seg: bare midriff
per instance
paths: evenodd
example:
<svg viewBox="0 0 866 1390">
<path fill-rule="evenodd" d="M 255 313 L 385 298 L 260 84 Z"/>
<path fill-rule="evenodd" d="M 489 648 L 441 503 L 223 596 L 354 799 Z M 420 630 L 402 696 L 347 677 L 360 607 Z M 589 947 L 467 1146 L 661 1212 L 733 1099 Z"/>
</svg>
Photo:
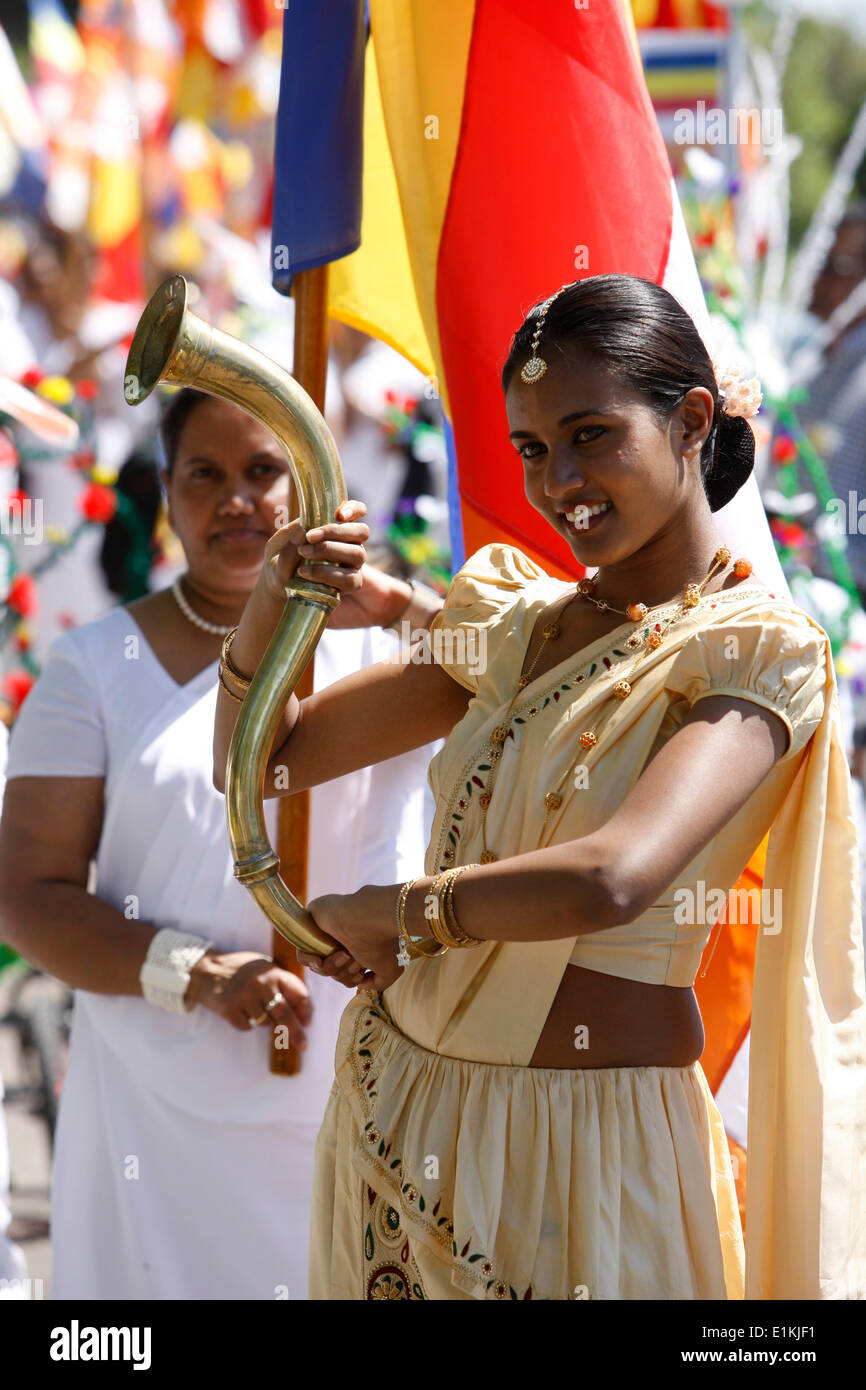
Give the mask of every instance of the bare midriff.
<svg viewBox="0 0 866 1390">
<path fill-rule="evenodd" d="M 649 984 L 568 965 L 529 1065 L 541 1068 L 589 1068 L 631 1066 L 687 1066 L 699 1059 L 704 1047 L 704 1032 L 696 997 L 692 988 Z"/>
</svg>

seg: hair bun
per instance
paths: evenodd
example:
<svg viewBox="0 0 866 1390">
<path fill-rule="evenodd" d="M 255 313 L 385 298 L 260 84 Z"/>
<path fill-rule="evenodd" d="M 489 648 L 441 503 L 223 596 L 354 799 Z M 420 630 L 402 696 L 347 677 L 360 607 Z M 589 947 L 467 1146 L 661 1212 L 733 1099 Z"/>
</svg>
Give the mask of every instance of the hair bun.
<svg viewBox="0 0 866 1390">
<path fill-rule="evenodd" d="M 718 416 L 712 463 L 704 474 L 703 482 L 711 511 L 716 512 L 728 503 L 745 483 L 753 471 L 755 459 L 755 442 L 754 435 L 748 420 L 741 415 L 733 416 L 726 414 L 722 408 Z"/>
</svg>

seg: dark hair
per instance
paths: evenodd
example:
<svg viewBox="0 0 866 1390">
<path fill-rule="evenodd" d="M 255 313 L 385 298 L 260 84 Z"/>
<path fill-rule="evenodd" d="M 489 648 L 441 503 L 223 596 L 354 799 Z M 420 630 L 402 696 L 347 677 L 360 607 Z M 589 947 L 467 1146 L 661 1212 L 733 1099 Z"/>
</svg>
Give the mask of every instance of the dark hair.
<svg viewBox="0 0 866 1390">
<path fill-rule="evenodd" d="M 159 432 L 166 472 L 171 475 L 176 458 L 181 433 L 190 415 L 196 407 L 214 398 L 208 394 L 189 387 L 183 387 L 172 395 L 164 409 L 159 426 Z"/>
<path fill-rule="evenodd" d="M 124 604 L 149 592 L 148 579 L 153 564 L 155 549 L 153 535 L 160 509 L 161 497 L 158 474 L 154 458 L 149 453 L 135 452 L 126 460 L 119 473 L 116 485 L 117 507 L 114 516 L 106 523 L 100 553 L 100 563 L 108 587 Z"/>
<path fill-rule="evenodd" d="M 549 306 L 537 350 L 542 357 L 555 351 L 564 357 L 576 350 L 599 362 L 644 397 L 660 419 L 666 420 L 692 387 L 705 387 L 714 400 L 713 424 L 701 452 L 701 476 L 711 510 L 716 512 L 730 500 L 749 477 L 754 465 L 754 436 L 746 418 L 727 416 L 721 405 L 713 367 L 705 345 L 691 317 L 668 291 L 651 281 L 634 276 L 609 274 L 586 278 L 566 287 Z M 502 390 L 507 390 L 515 369 L 532 354 L 531 340 L 541 311 L 542 303 L 535 305 L 515 335 L 502 372 Z"/>
</svg>

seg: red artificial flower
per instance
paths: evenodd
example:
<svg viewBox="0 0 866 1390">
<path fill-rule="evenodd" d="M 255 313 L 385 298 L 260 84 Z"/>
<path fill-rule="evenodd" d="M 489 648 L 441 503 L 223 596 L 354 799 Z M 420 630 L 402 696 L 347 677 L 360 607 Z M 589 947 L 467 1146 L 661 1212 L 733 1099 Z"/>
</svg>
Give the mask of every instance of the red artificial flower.
<svg viewBox="0 0 866 1390">
<path fill-rule="evenodd" d="M 17 465 L 18 461 L 18 454 L 13 442 L 9 435 L 4 431 L 0 429 L 0 467 L 12 467 Z"/>
<path fill-rule="evenodd" d="M 11 510 L 16 502 L 22 508 L 24 503 L 30 500 L 29 494 L 21 488 L 16 488 L 9 493 L 8 500 L 8 505 Z"/>
<path fill-rule="evenodd" d="M 35 677 L 23 668 L 10 673 L 4 677 L 2 684 L 2 692 L 12 705 L 18 711 L 35 683 Z"/>
<path fill-rule="evenodd" d="M 77 382 L 76 387 L 76 391 L 81 400 L 90 401 L 95 399 L 98 393 L 98 384 L 88 377 Z"/>
<path fill-rule="evenodd" d="M 28 650 L 32 644 L 29 633 L 22 627 L 16 629 L 14 641 L 15 646 L 18 651 L 23 652 Z"/>
<path fill-rule="evenodd" d="M 710 231 L 697 234 L 695 238 L 696 245 L 701 248 L 707 248 L 713 246 L 715 242 L 715 232 Z"/>
<path fill-rule="evenodd" d="M 45 379 L 46 374 L 40 367 L 31 367 L 24 372 L 20 378 L 20 383 L 28 388 L 32 388 L 38 385 Z"/>
<path fill-rule="evenodd" d="M 90 483 L 79 499 L 79 508 L 87 521 L 104 524 L 111 520 L 116 510 L 117 502 L 115 491 L 110 487 L 96 483 Z"/>
<path fill-rule="evenodd" d="M 781 517 L 774 517 L 771 522 L 771 532 L 774 538 L 782 545 L 788 548 L 798 548 L 803 546 L 808 540 L 807 532 L 797 523 L 784 521 Z"/>
<path fill-rule="evenodd" d="M 12 579 L 5 601 L 8 608 L 17 613 L 22 617 L 32 616 L 37 610 L 37 593 L 36 584 L 31 575 L 24 573 L 19 573 Z"/>
<path fill-rule="evenodd" d="M 77 627 L 77 620 L 74 614 L 67 610 L 61 610 L 56 613 L 56 619 L 59 626 L 66 630 Z"/>
<path fill-rule="evenodd" d="M 91 450 L 84 450 L 71 455 L 68 461 L 73 470 L 88 471 L 92 468 L 95 462 L 95 453 Z"/>
<path fill-rule="evenodd" d="M 790 436 L 780 435 L 774 440 L 771 451 L 771 458 L 773 463 L 779 466 L 784 466 L 794 461 L 798 455 L 798 449 L 796 443 Z"/>
</svg>

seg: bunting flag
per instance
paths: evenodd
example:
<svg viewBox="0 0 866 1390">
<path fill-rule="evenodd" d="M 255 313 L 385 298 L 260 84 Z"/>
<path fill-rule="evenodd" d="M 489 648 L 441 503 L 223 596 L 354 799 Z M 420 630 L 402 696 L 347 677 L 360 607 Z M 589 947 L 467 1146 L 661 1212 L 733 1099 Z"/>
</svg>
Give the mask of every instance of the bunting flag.
<svg viewBox="0 0 866 1390">
<path fill-rule="evenodd" d="M 515 330 L 531 306 L 575 278 L 610 272 L 641 275 L 669 288 L 705 332 L 708 318 L 663 142 L 647 91 L 628 3 L 546 5 L 530 0 L 368 0 L 332 0 L 326 16 L 311 4 L 294 4 L 284 15 L 283 68 L 277 130 L 272 243 L 274 286 L 286 293 L 297 271 L 330 261 L 330 314 L 393 345 L 426 373 L 443 406 L 448 440 L 452 567 L 489 541 L 511 542 L 551 574 L 570 579 L 581 572 L 568 547 L 528 505 L 506 424 L 499 374 Z M 731 923 L 708 949 L 699 995 L 708 1023 L 707 1066 L 715 1090 L 723 1084 L 748 1032 L 755 927 Z M 752 559 L 760 576 L 786 591 L 754 479 L 716 518 L 723 538 Z M 750 890 L 761 883 L 759 856 L 736 887 Z"/>
<path fill-rule="evenodd" d="M 29 0 L 29 47 L 36 77 L 40 83 L 63 82 L 75 79 L 85 67 L 84 50 L 74 25 L 60 0 Z"/>
</svg>

